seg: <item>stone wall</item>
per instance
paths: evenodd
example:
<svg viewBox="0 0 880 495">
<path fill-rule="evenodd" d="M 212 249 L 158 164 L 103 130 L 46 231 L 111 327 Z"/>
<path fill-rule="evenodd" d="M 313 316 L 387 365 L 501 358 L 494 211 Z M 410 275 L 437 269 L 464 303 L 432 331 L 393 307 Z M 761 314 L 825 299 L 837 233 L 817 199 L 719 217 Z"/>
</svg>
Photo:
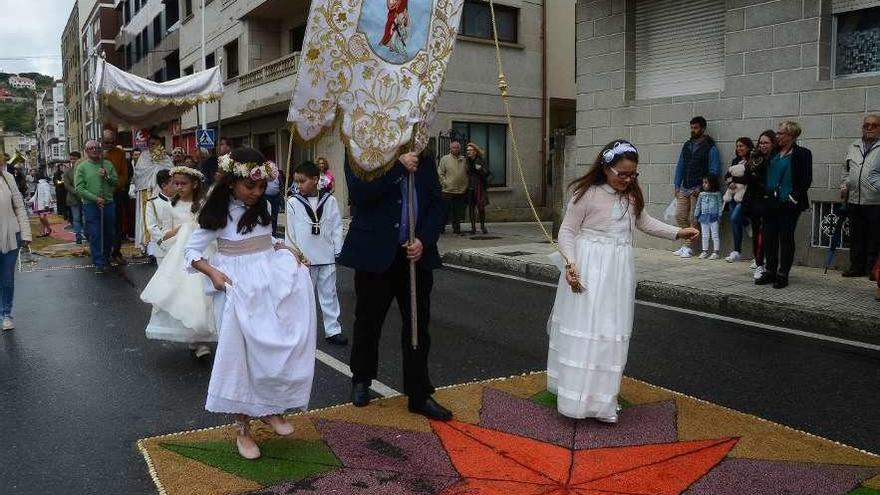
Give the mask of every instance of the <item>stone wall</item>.
<svg viewBox="0 0 880 495">
<path fill-rule="evenodd" d="M 832 78 L 830 72 L 831 49 L 831 2 L 816 0 L 727 0 L 724 59 L 726 70 L 723 90 L 711 93 L 644 100 L 635 99 L 634 0 L 577 1 L 577 110 L 578 165 L 566 175 L 572 177 L 583 174 L 603 145 L 616 138 L 631 139 L 641 150 L 640 179 L 652 214 L 661 216 L 673 195 L 672 176 L 681 145 L 689 138 L 688 121 L 699 114 L 709 121 L 708 133 L 717 140 L 724 166 L 732 160 L 735 141 L 740 135 L 755 138 L 763 129 L 775 128 L 782 119 L 799 121 L 804 130 L 798 143 L 812 150 L 814 159 L 811 201 L 835 201 L 838 197 L 839 178 L 846 147 L 860 136 L 861 120 L 866 113 L 880 110 L 880 77 Z M 822 266 L 826 249 L 810 248 L 812 213 L 807 211 L 798 225 L 796 263 Z M 669 242 L 639 237 L 638 245 L 672 248 Z M 722 234 L 722 243 L 729 249 L 731 236 Z"/>
</svg>

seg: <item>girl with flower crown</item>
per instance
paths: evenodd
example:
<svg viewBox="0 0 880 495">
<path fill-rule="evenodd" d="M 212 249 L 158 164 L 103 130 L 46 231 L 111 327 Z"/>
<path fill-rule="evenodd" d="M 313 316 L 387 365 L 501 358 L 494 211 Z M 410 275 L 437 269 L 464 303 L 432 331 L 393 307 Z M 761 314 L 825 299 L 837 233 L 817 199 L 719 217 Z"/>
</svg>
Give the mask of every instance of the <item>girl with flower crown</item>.
<svg viewBox="0 0 880 495">
<path fill-rule="evenodd" d="M 644 197 L 637 179 L 638 152 L 630 142 L 620 140 L 610 143 L 603 148 L 591 169 L 582 177 L 572 182 L 573 198 L 569 203 L 559 232 L 559 249 L 565 259 L 553 309 L 548 324 L 550 339 L 547 370 L 548 390 L 557 395 L 557 408 L 562 415 L 573 418 L 592 418 L 609 423 L 617 423 L 617 396 L 626 359 L 633 320 L 635 288 L 634 260 L 631 246 L 635 228 L 649 235 L 670 239 L 692 239 L 699 235 L 697 229 L 672 227 L 652 218 L 644 209 Z"/>
<path fill-rule="evenodd" d="M 197 227 L 197 216 L 203 201 L 203 187 L 204 175 L 196 169 L 178 165 L 169 171 L 176 193 L 165 208 L 170 210 L 170 220 L 154 236 L 157 247 L 157 258 L 162 258 L 158 268 L 140 296 L 142 300 L 153 305 L 151 317 L 145 331 L 147 338 L 189 344 L 196 358 L 203 358 L 211 354 L 208 343 L 217 341 L 211 298 L 204 293 L 201 274 L 183 271 L 185 263 L 184 250 L 188 240 Z M 157 208 L 157 202 L 162 200 L 157 198 L 150 202 L 148 208 Z M 212 243 L 210 251 L 216 250 Z"/>
<path fill-rule="evenodd" d="M 278 435 L 290 435 L 294 430 L 281 414 L 292 409 L 304 409 L 308 406 L 313 378 L 316 344 L 316 320 L 314 296 L 308 269 L 278 240 L 271 237 L 271 214 L 268 203 L 263 197 L 268 180 L 278 174 L 278 169 L 255 149 L 239 148 L 217 160 L 221 176 L 212 188 L 198 217 L 199 227 L 188 240 L 185 251 L 186 267 L 204 274 L 205 290 L 211 294 L 218 333 L 218 344 L 207 395 L 206 409 L 211 412 L 234 414 L 237 431 L 236 445 L 240 454 L 247 459 L 259 458 L 260 450 L 250 433 L 249 422 L 252 417 L 262 418 Z M 214 239 L 217 243 L 217 253 L 211 256 L 206 250 Z"/>
</svg>

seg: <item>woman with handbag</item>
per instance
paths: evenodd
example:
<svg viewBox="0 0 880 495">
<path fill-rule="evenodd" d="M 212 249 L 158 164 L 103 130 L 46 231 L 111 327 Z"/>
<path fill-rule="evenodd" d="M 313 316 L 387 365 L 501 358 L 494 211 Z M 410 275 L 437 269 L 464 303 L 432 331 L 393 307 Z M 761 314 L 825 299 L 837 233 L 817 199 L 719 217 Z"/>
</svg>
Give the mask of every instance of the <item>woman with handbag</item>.
<svg viewBox="0 0 880 495">
<path fill-rule="evenodd" d="M 0 314 L 3 330 L 10 330 L 14 329 L 12 314 L 15 269 L 20 247 L 25 246 L 32 241 L 32 235 L 22 195 L 17 186 L 15 177 L 6 170 L 5 158 L 0 153 L 0 172 L 4 178 L 0 183 Z"/>
<path fill-rule="evenodd" d="M 789 281 L 789 273 L 794 260 L 795 244 L 794 234 L 800 214 L 809 208 L 808 190 L 812 181 L 812 155 L 810 150 L 797 145 L 796 141 L 802 131 L 800 125 L 791 121 L 785 121 L 780 124 L 776 134 L 778 150 L 770 159 L 766 171 L 764 192 L 762 200 L 764 225 L 763 229 L 765 264 L 765 272 L 755 282 L 756 286 L 772 284 L 775 289 L 787 288 Z"/>
</svg>

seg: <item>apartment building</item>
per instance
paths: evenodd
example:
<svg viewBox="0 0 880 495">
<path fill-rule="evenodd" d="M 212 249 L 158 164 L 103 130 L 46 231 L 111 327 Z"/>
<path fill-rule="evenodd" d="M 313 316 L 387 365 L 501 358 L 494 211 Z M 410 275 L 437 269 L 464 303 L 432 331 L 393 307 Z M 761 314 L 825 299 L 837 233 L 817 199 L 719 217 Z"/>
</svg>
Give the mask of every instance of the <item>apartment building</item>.
<svg viewBox="0 0 880 495">
<path fill-rule="evenodd" d="M 17 75 L 13 75 L 8 80 L 11 87 L 18 89 L 27 89 L 34 90 L 36 89 L 36 85 L 35 81 L 29 78 Z"/>
<path fill-rule="evenodd" d="M 184 75 L 222 63 L 226 89 L 221 104 L 207 105 L 205 122 L 216 129 L 219 110 L 223 136 L 231 139 L 236 146 L 246 144 L 261 150 L 266 156 L 281 163 L 287 160 L 288 134 L 286 116 L 303 41 L 310 2 L 306 0 L 212 0 L 204 6 L 205 52 L 202 56 L 202 8 L 200 0 L 181 0 L 179 38 L 180 64 Z M 574 51 L 574 0 L 498 0 L 496 13 L 503 58 L 509 82 L 514 125 L 529 195 L 539 206 L 548 204 L 547 166 L 550 129 L 575 126 Z M 515 165 L 508 125 L 498 91 L 489 3 L 478 0 L 465 0 L 460 34 L 448 72 L 432 131 L 435 150 L 444 153 L 451 129 L 484 147 L 492 174 L 489 214 L 490 220 L 529 220 L 531 216 Z M 341 181 L 344 150 L 338 136 L 328 136 L 312 146 L 294 146 L 293 162 L 325 155 Z M 183 116 L 181 126 L 185 135 L 191 136 L 199 122 L 196 111 Z M 562 25 L 553 28 L 553 36 L 544 36 L 548 18 Z M 344 186 L 337 191 L 341 204 L 346 205 Z M 540 207 L 542 215 L 549 215 L 549 207 Z"/>
<path fill-rule="evenodd" d="M 57 82 L 52 88 L 48 89 L 36 98 L 36 115 L 35 128 L 39 161 L 41 165 L 51 166 L 55 163 L 67 160 L 67 139 L 65 121 L 64 90 L 62 82 Z M 46 173 L 50 174 L 47 168 Z"/>
<path fill-rule="evenodd" d="M 708 133 L 715 138 L 725 164 L 733 160 L 735 140 L 743 135 L 755 138 L 765 129 L 776 129 L 780 120 L 797 120 L 804 129 L 798 143 L 813 151 L 812 209 L 802 216 L 796 231 L 796 263 L 822 267 L 839 212 L 840 173 L 848 145 L 860 137 L 863 117 L 880 109 L 880 0 L 735 0 L 654 0 L 650 1 L 578 0 L 576 9 L 577 29 L 577 162 L 565 170 L 569 179 L 583 174 L 603 144 L 615 138 L 631 139 L 641 150 L 640 178 L 651 214 L 661 215 L 673 196 L 672 177 L 681 146 L 688 138 L 688 121 L 698 114 L 709 120 Z M 640 237 L 636 242 L 643 246 L 668 247 L 668 243 Z"/>
<path fill-rule="evenodd" d="M 102 124 L 98 121 L 96 101 L 90 87 L 96 70 L 97 58 L 103 56 L 111 64 L 119 66 L 120 62 L 116 48 L 116 37 L 119 31 L 119 23 L 115 0 L 77 0 L 77 7 L 79 19 L 79 40 L 81 53 L 80 66 L 80 97 L 82 108 L 83 122 L 82 135 L 83 139 L 100 136 Z"/>
<path fill-rule="evenodd" d="M 158 82 L 179 78 L 180 74 L 179 47 L 179 1 L 145 0 L 116 0 L 117 19 L 120 28 L 115 40 L 117 56 L 121 68 L 131 73 Z"/>
<path fill-rule="evenodd" d="M 65 115 L 68 138 L 68 151 L 81 151 L 83 141 L 82 90 L 82 77 L 79 22 L 79 11 L 78 4 L 74 3 L 61 37 L 62 68 L 65 109 Z"/>
</svg>

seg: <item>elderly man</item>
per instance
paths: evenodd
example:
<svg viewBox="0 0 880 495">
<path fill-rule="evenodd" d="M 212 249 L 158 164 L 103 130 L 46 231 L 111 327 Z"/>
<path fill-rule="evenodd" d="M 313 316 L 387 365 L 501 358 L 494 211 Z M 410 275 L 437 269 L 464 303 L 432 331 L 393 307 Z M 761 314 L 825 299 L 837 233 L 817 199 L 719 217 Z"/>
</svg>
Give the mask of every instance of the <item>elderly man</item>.
<svg viewBox="0 0 880 495">
<path fill-rule="evenodd" d="M 449 153 L 441 158 L 438 170 L 443 195 L 446 208 L 446 216 L 443 229 L 445 233 L 445 223 L 452 222 L 453 233 L 461 235 L 460 223 L 463 219 L 466 198 L 469 182 L 467 161 L 461 153 L 461 143 L 457 141 L 451 141 Z"/>
<path fill-rule="evenodd" d="M 880 191 L 876 185 L 871 183 L 871 173 L 877 166 L 880 155 L 880 115 L 872 114 L 864 118 L 862 126 L 862 138 L 853 142 L 847 151 L 841 181 L 841 199 L 847 203 L 847 211 L 850 227 L 850 267 L 841 274 L 845 277 L 860 277 L 868 274 L 872 280 L 876 280 L 871 272 L 880 251 Z"/>
<path fill-rule="evenodd" d="M 186 159 L 186 154 L 185 150 L 181 147 L 175 147 L 172 151 L 171 159 L 174 166 L 183 166 Z"/>
<path fill-rule="evenodd" d="M 86 228 L 89 237 L 90 251 L 96 274 L 103 274 L 108 265 L 108 259 L 112 251 L 115 240 L 115 209 L 113 204 L 114 190 L 118 181 L 113 164 L 103 158 L 101 145 L 96 140 L 91 140 L 85 143 L 85 150 L 87 158 L 79 162 L 74 173 L 77 194 L 82 202 Z"/>
</svg>

